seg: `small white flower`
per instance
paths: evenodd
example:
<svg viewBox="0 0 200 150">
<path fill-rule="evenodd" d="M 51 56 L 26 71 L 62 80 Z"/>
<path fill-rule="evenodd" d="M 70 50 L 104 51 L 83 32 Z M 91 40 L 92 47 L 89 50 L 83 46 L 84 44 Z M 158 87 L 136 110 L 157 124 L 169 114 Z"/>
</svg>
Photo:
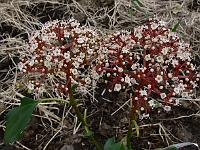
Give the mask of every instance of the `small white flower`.
<svg viewBox="0 0 200 150">
<path fill-rule="evenodd" d="M 88 54 L 91 55 L 93 54 L 93 49 L 88 49 Z"/>
<path fill-rule="evenodd" d="M 138 85 L 138 84 L 135 78 L 132 78 L 130 79 L 132 84 L 134 84 Z"/>
<path fill-rule="evenodd" d="M 142 113 L 142 120 L 144 118 L 145 119 L 149 118 L 149 114 L 144 113 L 143 115 Z"/>
<path fill-rule="evenodd" d="M 153 22 L 151 25 L 152 30 L 154 30 L 158 28 L 159 24 Z"/>
<path fill-rule="evenodd" d="M 44 66 L 48 68 L 52 67 L 51 66 L 51 62 L 49 61 L 44 61 Z"/>
<path fill-rule="evenodd" d="M 140 90 L 139 92 L 141 96 L 147 96 L 147 91 L 145 90 Z"/>
<path fill-rule="evenodd" d="M 107 73 L 107 77 L 110 77 L 111 74 L 109 73 Z"/>
<path fill-rule="evenodd" d="M 126 76 L 125 78 L 125 82 L 129 84 L 130 84 L 131 80 L 130 81 L 130 77 Z"/>
<path fill-rule="evenodd" d="M 79 34 L 79 32 L 80 34 L 82 30 L 79 28 L 75 28 L 74 31 Z"/>
<path fill-rule="evenodd" d="M 167 112 L 171 111 L 171 106 L 164 106 L 163 109 Z"/>
<path fill-rule="evenodd" d="M 134 63 L 131 67 L 132 70 L 136 70 L 137 69 L 137 65 L 135 64 Z"/>
<path fill-rule="evenodd" d="M 154 38 L 152 38 L 152 42 L 158 42 L 158 38 L 156 37 Z M 152 48 L 153 48 L 153 47 L 152 46 Z M 155 50 L 155 47 L 154 48 Z"/>
<path fill-rule="evenodd" d="M 161 36 L 160 39 L 161 44 L 163 42 L 164 43 L 168 43 L 169 41 L 169 39 L 164 36 Z"/>
<path fill-rule="evenodd" d="M 145 56 L 145 60 L 148 61 L 152 60 L 151 59 L 151 58 L 150 54 L 149 54 Z"/>
<path fill-rule="evenodd" d="M 148 101 L 150 107 L 154 108 L 155 106 L 156 108 L 156 104 L 154 100 L 153 99 Z"/>
<path fill-rule="evenodd" d="M 136 36 L 139 40 L 140 39 L 142 38 L 142 35 L 140 31 L 135 30 L 134 35 L 135 33 L 135 38 Z"/>
<path fill-rule="evenodd" d="M 178 64 L 178 60 L 174 59 L 173 58 L 172 63 L 173 67 L 176 67 Z"/>
<path fill-rule="evenodd" d="M 56 63 L 60 62 L 59 61 L 58 58 L 55 58 L 54 61 Z"/>
<path fill-rule="evenodd" d="M 64 58 L 67 60 L 71 59 L 70 58 L 70 53 L 68 52 L 66 53 L 64 53 Z"/>
<path fill-rule="evenodd" d="M 191 70 L 195 70 L 195 67 L 192 63 L 190 67 L 191 67 Z"/>
<path fill-rule="evenodd" d="M 86 57 L 85 56 L 85 53 L 82 53 L 81 51 L 80 56 L 82 58 Z"/>
<path fill-rule="evenodd" d="M 42 35 L 42 41 L 48 42 L 49 41 L 49 37 L 46 35 Z"/>
<path fill-rule="evenodd" d="M 80 64 L 76 61 L 71 64 L 73 64 L 75 68 L 79 68 Z"/>
<path fill-rule="evenodd" d="M 178 86 L 179 90 L 181 91 L 185 90 L 185 88 L 183 84 L 181 82 Z"/>
<path fill-rule="evenodd" d="M 163 99 L 167 97 L 168 96 L 164 93 L 161 93 L 160 95 L 162 100 Z"/>
<path fill-rule="evenodd" d="M 37 47 L 38 49 L 38 43 L 33 43 L 30 48 L 31 51 L 34 51 Z"/>
<path fill-rule="evenodd" d="M 191 53 L 187 52 L 178 51 L 177 53 L 177 57 L 184 61 L 189 60 L 190 62 L 191 58 Z"/>
<path fill-rule="evenodd" d="M 51 61 L 52 60 L 52 56 L 51 55 L 47 55 L 46 58 L 47 61 Z"/>
<path fill-rule="evenodd" d="M 163 63 L 164 61 L 163 56 L 160 56 L 156 57 L 157 62 Z"/>
<path fill-rule="evenodd" d="M 18 64 L 18 68 L 21 72 L 23 70 L 24 66 L 25 65 L 21 62 L 19 62 Z"/>
<path fill-rule="evenodd" d="M 61 50 L 58 48 L 56 48 L 53 52 L 54 56 L 59 56 L 61 54 Z"/>
<path fill-rule="evenodd" d="M 29 65 L 32 66 L 34 65 L 35 61 L 36 60 L 32 59 L 29 61 Z"/>
<path fill-rule="evenodd" d="M 77 42 L 80 44 L 84 43 L 84 39 L 83 38 L 79 38 L 78 37 Z"/>
<path fill-rule="evenodd" d="M 171 78 L 173 77 L 172 73 L 168 73 L 168 77 Z"/>
<path fill-rule="evenodd" d="M 80 63 L 83 63 L 83 59 L 79 58 L 76 60 Z"/>
<path fill-rule="evenodd" d="M 118 72 L 123 72 L 123 68 L 119 67 L 118 68 Z"/>
<path fill-rule="evenodd" d="M 121 82 L 124 82 L 124 78 L 121 78 Z"/>
<path fill-rule="evenodd" d="M 124 47 L 122 49 L 122 53 L 129 53 L 129 49 L 128 49 Z"/>
<path fill-rule="evenodd" d="M 58 64 L 58 68 L 60 68 L 60 70 L 63 66 L 63 61 L 59 61 Z"/>
<path fill-rule="evenodd" d="M 169 47 L 164 47 L 161 52 L 165 55 L 169 52 Z"/>
<path fill-rule="evenodd" d="M 77 27 L 81 24 L 76 21 L 74 21 L 70 23 L 72 27 Z"/>
<path fill-rule="evenodd" d="M 154 69 L 152 68 L 151 67 L 150 72 L 154 72 Z"/>
<path fill-rule="evenodd" d="M 192 82 L 192 84 L 193 88 L 197 88 L 198 86 L 198 84 L 194 82 Z"/>
<path fill-rule="evenodd" d="M 165 26 L 166 24 L 166 22 L 164 21 L 159 21 L 160 26 Z"/>
<path fill-rule="evenodd" d="M 56 38 L 56 36 L 57 36 L 55 32 L 51 32 L 50 34 L 49 32 L 49 37 L 52 38 Z"/>
<path fill-rule="evenodd" d="M 158 83 L 162 82 L 163 81 L 163 77 L 161 75 L 157 75 L 155 79 Z"/>
<path fill-rule="evenodd" d="M 137 55 L 136 58 L 138 60 L 140 60 L 140 56 Z"/>
<path fill-rule="evenodd" d="M 107 54 L 108 52 L 108 48 L 106 47 L 102 47 L 102 53 Z"/>
<path fill-rule="evenodd" d="M 91 80 L 88 76 L 85 80 L 86 84 L 91 84 Z"/>
<path fill-rule="evenodd" d="M 174 91 L 176 94 L 180 94 L 180 89 L 178 88 L 174 88 Z"/>
<path fill-rule="evenodd" d="M 69 38 L 70 36 L 70 32 L 69 32 L 65 30 L 64 31 L 64 36 L 65 38 Z"/>
<path fill-rule="evenodd" d="M 78 75 L 78 73 L 77 69 L 71 69 L 72 74 L 77 75 Z"/>
<path fill-rule="evenodd" d="M 120 91 L 122 87 L 121 84 L 115 84 L 114 89 L 114 91 Z"/>
</svg>

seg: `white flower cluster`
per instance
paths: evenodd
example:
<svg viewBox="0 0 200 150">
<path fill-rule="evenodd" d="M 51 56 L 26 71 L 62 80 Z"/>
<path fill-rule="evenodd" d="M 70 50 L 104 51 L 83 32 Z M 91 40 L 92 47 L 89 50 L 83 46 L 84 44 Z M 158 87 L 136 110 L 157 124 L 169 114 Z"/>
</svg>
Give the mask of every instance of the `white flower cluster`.
<svg viewBox="0 0 200 150">
<path fill-rule="evenodd" d="M 69 88 L 74 85 L 77 85 L 80 92 L 85 93 L 89 87 L 95 90 L 97 82 L 103 81 L 107 86 L 110 92 L 114 91 L 118 92 L 124 89 L 130 90 L 133 94 L 133 102 L 138 111 L 143 111 L 146 116 L 148 111 L 154 108 L 155 104 L 151 99 L 160 99 L 164 104 L 177 103 L 172 99 L 177 96 L 188 97 L 192 95 L 193 89 L 197 87 L 199 76 L 196 71 L 196 66 L 190 61 L 192 60 L 189 45 L 180 40 L 178 36 L 165 27 L 165 22 L 150 19 L 146 24 L 135 28 L 133 32 L 127 31 L 119 31 L 102 37 L 96 30 L 88 27 L 80 27 L 78 21 L 71 19 L 68 21 L 60 21 L 56 20 L 45 24 L 42 29 L 33 33 L 30 38 L 28 52 L 22 54 L 21 61 L 18 65 L 19 70 L 25 74 L 28 89 L 36 93 L 49 92 L 52 88 L 55 93 L 63 95 L 67 95 Z M 170 110 L 167 104 L 165 110 Z"/>
<path fill-rule="evenodd" d="M 102 76 L 103 76 L 104 82 L 108 84 L 109 91 L 112 91 L 112 89 L 115 91 L 120 91 L 120 90 L 132 85 L 132 84 L 136 84 L 135 79 L 129 72 L 130 70 L 134 71 L 140 67 L 140 64 L 135 62 L 135 57 L 139 55 L 137 55 L 132 53 L 131 50 L 137 44 L 132 40 L 131 39 L 131 32 L 125 31 L 118 32 L 120 31 L 108 36 L 103 42 L 101 46 L 101 50 L 102 52 L 106 51 L 105 55 L 104 53 L 104 58 L 100 61 L 99 65 L 96 66 L 97 68 L 98 73 Z"/>
<path fill-rule="evenodd" d="M 124 31 L 120 32 L 119 31 L 108 36 L 104 41 L 101 48 L 107 51 L 107 55 L 105 57 L 97 67 L 98 72 L 103 78 L 105 83 L 108 85 L 109 91 L 119 91 L 126 88 L 133 89 L 133 100 L 138 106 L 138 110 L 142 110 L 140 108 L 144 108 L 143 111 L 146 113 L 155 106 L 152 103 L 151 106 L 148 102 L 152 97 L 156 99 L 160 98 L 161 101 L 166 104 L 175 103 L 173 97 L 187 97 L 191 96 L 194 88 L 196 87 L 199 80 L 195 65 L 192 64 L 191 59 L 191 55 L 189 45 L 181 41 L 177 35 L 166 28 L 163 21 L 149 20 L 146 24 L 135 28 L 133 32 Z M 165 110 L 169 110 L 168 105 Z"/>
<path fill-rule="evenodd" d="M 47 22 L 42 28 L 42 29 L 33 33 L 29 39 L 29 44 L 28 55 L 21 55 L 21 61 L 18 65 L 19 70 L 25 74 L 28 74 L 28 79 L 27 88 L 35 93 L 42 93 L 38 91 L 39 86 L 35 85 L 35 81 L 39 83 L 39 85 L 43 84 L 44 89 L 52 89 L 48 87 L 54 87 L 52 91 L 65 95 L 69 89 L 70 85 L 69 84 L 81 86 L 90 87 L 92 82 L 97 82 L 91 71 L 99 49 L 99 38 L 95 30 L 85 27 L 80 27 L 78 22 L 73 19 L 68 20 L 70 21 L 60 21 L 56 20 L 51 22 Z M 95 85 L 95 83 L 92 84 Z"/>
</svg>

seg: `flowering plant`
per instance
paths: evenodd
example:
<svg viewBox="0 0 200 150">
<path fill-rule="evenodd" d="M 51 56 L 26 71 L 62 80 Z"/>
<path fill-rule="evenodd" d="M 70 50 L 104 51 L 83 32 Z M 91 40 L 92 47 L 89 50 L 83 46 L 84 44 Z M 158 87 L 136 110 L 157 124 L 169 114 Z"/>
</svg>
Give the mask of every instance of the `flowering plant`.
<svg viewBox="0 0 200 150">
<path fill-rule="evenodd" d="M 60 21 L 56 20 L 52 22 L 48 22 L 43 26 L 41 30 L 34 32 L 29 41 L 28 51 L 22 53 L 20 62 L 18 65 L 19 70 L 26 76 L 21 76 L 26 80 L 23 80 L 25 85 L 32 94 L 33 92 L 38 99 L 43 93 L 48 92 L 52 93 L 53 92 L 58 96 L 67 97 L 71 88 L 71 85 L 77 85 L 80 92 L 85 91 L 86 87 L 94 86 L 96 83 L 95 71 L 93 71 L 93 67 L 95 59 L 98 55 L 99 46 L 99 38 L 95 30 L 85 27 L 79 27 L 79 23 L 75 19 L 70 19 L 68 22 L 64 21 Z"/>
<path fill-rule="evenodd" d="M 187 98 L 192 96 L 194 90 L 197 86 L 200 75 L 197 73 L 196 68 L 192 61 L 189 45 L 179 39 L 178 35 L 166 28 L 164 22 L 150 19 L 146 24 L 135 28 L 132 32 L 125 31 L 117 32 L 109 36 L 105 39 L 101 48 L 103 52 L 106 51 L 105 59 L 96 66 L 98 73 L 104 78 L 103 82 L 107 84 L 109 91 L 119 91 L 123 89 L 129 89 L 133 94 L 132 98 L 133 104 L 133 111 L 138 113 L 142 112 L 141 118 L 149 116 L 149 112 L 157 106 L 164 105 L 164 110 L 168 111 L 172 108 L 168 104 L 178 104 L 176 97 L 182 97 Z"/>
<path fill-rule="evenodd" d="M 25 76 L 27 83 L 25 83 L 28 89 L 39 97 L 43 93 L 52 91 L 58 96 L 67 96 L 71 85 L 77 85 L 80 92 L 87 91 L 86 88 L 95 88 L 98 81 L 106 83 L 109 91 L 115 91 L 119 92 L 122 89 L 129 89 L 133 94 L 132 98 L 135 111 L 142 112 L 147 115 L 150 110 L 156 107 L 159 101 L 164 105 L 164 110 L 171 110 L 168 104 L 172 103 L 179 104 L 175 97 L 187 97 L 192 96 L 193 89 L 197 88 L 197 81 L 199 81 L 199 75 L 196 70 L 195 66 L 192 61 L 189 45 L 180 40 L 177 34 L 176 34 L 165 27 L 165 22 L 150 19 L 146 24 L 135 28 L 133 32 L 125 31 L 118 31 L 101 39 L 100 35 L 93 29 L 86 27 L 80 27 L 78 22 L 72 18 L 68 22 L 64 21 L 55 21 L 46 23 L 40 31 L 36 31 L 30 38 L 28 50 L 28 54 L 22 54 L 21 61 L 18 66 Z"/>
<path fill-rule="evenodd" d="M 165 22 L 151 19 L 148 20 L 146 24 L 137 27 L 132 31 L 120 31 L 104 36 L 100 35 L 95 29 L 83 26 L 82 28 L 74 18 L 67 21 L 57 20 L 44 24 L 41 30 L 34 32 L 30 37 L 27 51 L 21 53 L 21 60 L 18 65 L 20 71 L 19 76 L 20 80 L 25 86 L 29 92 L 33 93 L 36 99 L 43 97 L 43 94 L 50 95 L 54 94 L 55 97 L 68 98 L 72 107 L 73 107 L 78 118 L 82 123 L 91 140 L 96 146 L 100 150 L 101 146 L 97 142 L 91 133 L 84 118 L 78 108 L 73 94 L 72 87 L 77 86 L 76 92 L 82 93 L 97 87 L 97 83 L 105 83 L 109 92 L 113 91 L 118 92 L 122 90 L 126 90 L 131 94 L 132 104 L 132 108 L 130 120 L 130 125 L 127 137 L 127 145 L 131 150 L 130 141 L 132 126 L 137 126 L 136 121 L 136 113 L 142 118 L 149 117 L 149 112 L 158 106 L 163 106 L 165 111 L 171 110 L 170 104 L 178 104 L 176 97 L 183 97 L 187 98 L 193 96 L 193 91 L 197 86 L 200 75 L 197 73 L 196 68 L 192 61 L 189 45 L 180 40 L 177 34 L 176 34 L 165 27 Z M 35 102 L 28 102 L 24 99 L 22 104 L 16 111 L 29 110 L 27 104 L 31 104 L 31 110 L 28 117 L 24 116 L 27 124 L 32 112 L 38 103 L 43 101 Z M 18 133 L 19 134 L 24 127 L 23 125 Z M 65 102 L 65 100 L 60 99 L 57 101 Z M 11 115 L 14 119 L 16 115 Z M 19 114 L 17 117 L 21 117 Z"/>
</svg>

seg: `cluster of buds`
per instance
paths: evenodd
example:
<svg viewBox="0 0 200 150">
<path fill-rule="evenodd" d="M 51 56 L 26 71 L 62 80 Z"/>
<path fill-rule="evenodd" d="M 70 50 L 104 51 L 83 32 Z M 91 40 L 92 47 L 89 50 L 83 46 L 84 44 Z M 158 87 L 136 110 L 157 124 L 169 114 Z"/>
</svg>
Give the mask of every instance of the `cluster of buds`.
<svg viewBox="0 0 200 150">
<path fill-rule="evenodd" d="M 25 85 L 27 86 L 28 90 L 39 96 L 43 93 L 52 91 L 53 92 L 60 96 L 66 96 L 69 94 L 68 91 L 72 85 L 76 85 L 81 90 L 85 90 L 92 85 L 96 85 L 96 75 L 94 70 L 93 72 L 93 68 L 94 61 L 98 55 L 99 46 L 100 40 L 96 31 L 90 28 L 86 27 L 80 27 L 78 22 L 73 19 L 68 20 L 70 21 L 60 21 L 56 20 L 51 22 L 47 22 L 42 28 L 42 29 L 33 33 L 29 39 L 29 43 L 28 50 L 22 53 L 21 54 L 21 60 L 18 66 L 19 70 L 23 73 L 26 82 Z"/>
<path fill-rule="evenodd" d="M 189 45 L 180 40 L 176 34 L 165 27 L 165 22 L 150 19 L 146 24 L 135 28 L 132 32 L 125 31 L 117 32 L 107 37 L 103 42 L 101 46 L 102 52 L 106 51 L 107 54 L 103 60 L 96 67 L 98 73 L 101 74 L 104 83 L 108 84 L 109 91 L 119 91 L 125 89 L 131 90 L 133 94 L 132 98 L 133 106 L 133 111 L 138 112 L 143 112 L 143 117 L 148 117 L 148 112 L 158 106 L 163 106 L 166 111 L 168 111 L 172 108 L 168 104 L 178 104 L 176 97 L 182 97 L 187 98 L 192 96 L 194 90 L 197 86 L 200 75 L 198 74 L 194 65 L 191 61 L 192 57 L 191 56 Z"/>
<path fill-rule="evenodd" d="M 110 92 L 114 91 L 118 92 L 124 89 L 131 90 L 133 103 L 133 111 L 140 112 L 147 116 L 148 112 L 159 104 L 164 106 L 165 110 L 170 110 L 169 103 L 177 103 L 175 97 L 182 97 L 187 98 L 192 96 L 193 91 L 197 86 L 199 79 L 199 75 L 196 70 L 195 66 L 192 61 L 189 45 L 180 40 L 178 36 L 165 27 L 165 22 L 150 19 L 147 23 L 134 29 L 134 31 L 118 31 L 112 34 L 107 35 L 104 37 L 100 36 L 94 29 L 86 27 L 80 27 L 78 21 L 71 19 L 68 21 L 55 21 L 46 23 L 41 30 L 37 31 L 31 36 L 28 51 L 21 56 L 21 61 L 17 66 L 27 80 L 26 86 L 34 93 L 43 93 L 52 90 L 59 95 L 68 95 L 68 91 L 75 83 L 83 92 L 85 88 L 95 88 L 97 82 L 101 82 L 106 83 L 107 87 Z"/>
</svg>

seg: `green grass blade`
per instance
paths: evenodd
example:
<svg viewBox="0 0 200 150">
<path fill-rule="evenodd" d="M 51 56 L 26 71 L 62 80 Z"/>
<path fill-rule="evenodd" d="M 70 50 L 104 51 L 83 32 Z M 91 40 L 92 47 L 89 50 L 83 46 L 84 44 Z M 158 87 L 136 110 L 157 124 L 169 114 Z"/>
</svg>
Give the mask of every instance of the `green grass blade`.
<svg viewBox="0 0 200 150">
<path fill-rule="evenodd" d="M 180 24 L 181 20 L 179 20 L 174 26 L 171 30 L 172 32 L 176 32 L 176 31 Z"/>
</svg>

